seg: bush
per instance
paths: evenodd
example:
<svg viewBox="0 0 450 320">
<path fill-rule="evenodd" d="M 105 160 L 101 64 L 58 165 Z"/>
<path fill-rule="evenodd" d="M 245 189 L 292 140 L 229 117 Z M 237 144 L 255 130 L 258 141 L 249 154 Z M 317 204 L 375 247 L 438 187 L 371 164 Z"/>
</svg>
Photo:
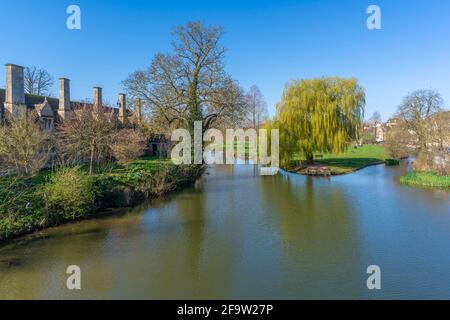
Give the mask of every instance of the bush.
<svg viewBox="0 0 450 320">
<path fill-rule="evenodd" d="M 204 167 L 195 165 L 187 166 L 174 166 L 161 161 L 143 159 L 124 166 L 118 166 L 110 173 L 91 176 L 80 167 L 64 167 L 52 173 L 50 170 L 41 172 L 32 178 L 16 177 L 0 177 L 0 240 L 8 239 L 68 221 L 76 220 L 87 216 L 96 210 L 135 205 L 148 198 L 160 196 L 165 193 L 176 190 L 192 182 L 202 174 Z"/>
<path fill-rule="evenodd" d="M 48 134 L 43 129 L 42 131 L 35 112 L 29 112 L 28 114 L 17 118 L 11 117 L 6 117 L 4 123 L 0 124 L 0 162 L 1 166 L 0 171 L 7 174 L 14 173 L 23 176 L 30 176 L 38 172 L 46 165 L 50 158 L 51 144 Z"/>
<path fill-rule="evenodd" d="M 42 188 L 41 192 L 45 201 L 49 216 L 54 222 L 58 222 L 66 220 L 74 220 L 85 216 L 91 212 L 95 206 L 96 193 L 93 178 L 90 176 L 79 167 L 64 167 L 53 174 Z"/>
<path fill-rule="evenodd" d="M 0 178 L 0 240 L 24 233 L 29 232 L 46 225 L 47 221 L 45 212 L 42 208 L 43 206 L 41 197 L 36 194 L 34 185 L 30 179 L 16 178 Z"/>
<path fill-rule="evenodd" d="M 389 166 L 396 166 L 400 165 L 400 160 L 396 159 L 386 159 L 386 165 Z"/>
<path fill-rule="evenodd" d="M 112 146 L 111 147 L 113 155 L 119 163 L 124 163 L 132 161 L 137 159 L 144 154 L 146 146 L 146 139 L 140 131 L 132 129 L 121 129 L 118 133 Z"/>
<path fill-rule="evenodd" d="M 204 168 L 199 165 L 184 165 L 180 166 L 170 165 L 163 165 L 157 172 L 150 174 L 146 174 L 142 180 L 137 185 L 136 189 L 147 197 L 154 196 L 158 197 L 166 193 L 174 191 L 191 182 L 201 175 Z"/>
<path fill-rule="evenodd" d="M 414 149 L 411 145 L 414 140 L 413 136 L 409 132 L 407 127 L 405 123 L 398 121 L 396 125 L 388 128 L 386 135 L 386 139 L 384 144 L 386 152 L 386 154 L 394 159 L 401 159 L 406 158 L 410 155 L 414 153 Z"/>
</svg>

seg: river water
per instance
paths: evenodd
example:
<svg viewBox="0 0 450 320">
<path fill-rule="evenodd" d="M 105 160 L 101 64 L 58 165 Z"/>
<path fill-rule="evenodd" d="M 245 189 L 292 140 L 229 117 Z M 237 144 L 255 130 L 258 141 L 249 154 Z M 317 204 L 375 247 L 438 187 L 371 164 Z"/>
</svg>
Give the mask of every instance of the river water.
<svg viewBox="0 0 450 320">
<path fill-rule="evenodd" d="M 350 175 L 329 178 L 311 178 L 288 173 L 272 176 L 261 177 L 253 165 L 211 167 L 206 176 L 193 187 L 137 208 L 117 212 L 111 216 L 71 224 L 47 230 L 0 246 L 0 298 L 7 299 L 224 299 L 354 299 L 384 299 L 429 298 L 450 299 L 450 192 L 400 186 L 398 179 L 407 169 L 404 163 L 401 167 L 374 166 Z M 66 287 L 66 268 L 77 264 L 81 269 L 82 291 L 69 291 Z M 376 264 L 381 268 L 382 290 L 367 290 L 367 267 Z"/>
</svg>

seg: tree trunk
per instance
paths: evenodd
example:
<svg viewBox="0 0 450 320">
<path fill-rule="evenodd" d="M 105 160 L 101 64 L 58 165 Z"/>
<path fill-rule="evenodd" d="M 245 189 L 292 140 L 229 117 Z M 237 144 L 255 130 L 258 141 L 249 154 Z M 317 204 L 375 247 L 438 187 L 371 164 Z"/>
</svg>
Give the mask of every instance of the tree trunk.
<svg viewBox="0 0 450 320">
<path fill-rule="evenodd" d="M 95 147 L 93 146 L 91 149 L 90 163 L 90 167 L 89 169 L 90 175 L 93 175 L 93 164 L 95 151 Z"/>
<path fill-rule="evenodd" d="M 309 165 L 313 165 L 314 163 L 314 155 L 311 153 L 307 153 L 306 156 L 306 164 Z"/>
</svg>

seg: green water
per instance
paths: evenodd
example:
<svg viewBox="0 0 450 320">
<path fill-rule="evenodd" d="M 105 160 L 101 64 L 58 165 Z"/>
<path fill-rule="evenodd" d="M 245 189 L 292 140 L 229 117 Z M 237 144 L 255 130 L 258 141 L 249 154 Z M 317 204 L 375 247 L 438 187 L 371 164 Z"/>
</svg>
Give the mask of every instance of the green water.
<svg viewBox="0 0 450 320">
<path fill-rule="evenodd" d="M 450 192 L 412 188 L 398 184 L 398 177 L 406 171 L 405 167 L 389 168 L 382 166 L 371 167 L 353 174 L 329 179 L 310 178 L 284 173 L 274 177 L 259 177 L 254 166 L 212 167 L 208 174 L 192 188 L 141 207 L 118 213 L 112 216 L 62 226 L 0 246 L 0 298 L 53 299 L 123 299 L 287 299 L 342 298 L 386 299 L 431 298 L 450 299 Z M 66 287 L 66 267 L 77 264 L 82 269 L 82 291 L 69 291 Z M 369 291 L 366 286 L 368 265 L 380 265 L 382 273 L 382 291 Z"/>
</svg>

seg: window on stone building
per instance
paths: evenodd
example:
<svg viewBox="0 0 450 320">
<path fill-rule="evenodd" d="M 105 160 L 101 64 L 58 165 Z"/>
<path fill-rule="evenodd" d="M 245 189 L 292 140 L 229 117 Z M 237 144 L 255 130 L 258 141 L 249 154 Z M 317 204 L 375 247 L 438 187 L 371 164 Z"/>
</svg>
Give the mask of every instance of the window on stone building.
<svg viewBox="0 0 450 320">
<path fill-rule="evenodd" d="M 49 118 L 44 118 L 43 117 L 42 122 L 43 129 L 48 130 L 48 129 L 52 129 L 53 127 L 53 119 Z"/>
</svg>

